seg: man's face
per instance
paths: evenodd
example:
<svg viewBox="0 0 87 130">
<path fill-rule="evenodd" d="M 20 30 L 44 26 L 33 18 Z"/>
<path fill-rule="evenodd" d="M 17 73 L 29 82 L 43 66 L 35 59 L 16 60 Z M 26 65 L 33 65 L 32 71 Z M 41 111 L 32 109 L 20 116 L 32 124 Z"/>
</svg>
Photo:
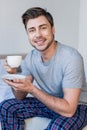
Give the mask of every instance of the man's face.
<svg viewBox="0 0 87 130">
<path fill-rule="evenodd" d="M 32 19 L 29 20 L 27 24 L 27 29 L 26 27 L 28 36 L 30 42 L 33 47 L 40 51 L 44 51 L 48 49 L 46 48 L 50 48 L 49 47 L 53 42 L 54 38 L 54 34 L 55 30 L 53 26 L 52 28 L 51 26 L 47 19 L 43 16 L 39 16 L 39 17 Z"/>
</svg>

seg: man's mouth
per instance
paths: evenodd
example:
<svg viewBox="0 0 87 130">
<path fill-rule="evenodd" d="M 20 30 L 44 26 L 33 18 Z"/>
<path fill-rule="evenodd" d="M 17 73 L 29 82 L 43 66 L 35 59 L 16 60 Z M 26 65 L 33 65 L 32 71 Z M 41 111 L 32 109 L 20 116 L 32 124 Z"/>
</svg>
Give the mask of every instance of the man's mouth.
<svg viewBox="0 0 87 130">
<path fill-rule="evenodd" d="M 41 39 L 42 40 L 36 40 L 35 43 L 39 46 L 45 45 L 44 44 L 45 40 Z"/>
</svg>

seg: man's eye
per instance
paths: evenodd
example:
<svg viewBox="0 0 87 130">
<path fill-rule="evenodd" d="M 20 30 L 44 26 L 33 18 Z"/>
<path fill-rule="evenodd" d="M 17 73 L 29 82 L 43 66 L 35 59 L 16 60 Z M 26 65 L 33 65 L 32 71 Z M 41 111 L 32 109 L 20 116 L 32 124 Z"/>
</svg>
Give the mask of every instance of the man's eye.
<svg viewBox="0 0 87 130">
<path fill-rule="evenodd" d="M 30 33 L 34 32 L 34 30 L 29 30 L 29 34 Z"/>
<path fill-rule="evenodd" d="M 42 27 L 42 29 L 46 29 L 46 27 Z"/>
</svg>

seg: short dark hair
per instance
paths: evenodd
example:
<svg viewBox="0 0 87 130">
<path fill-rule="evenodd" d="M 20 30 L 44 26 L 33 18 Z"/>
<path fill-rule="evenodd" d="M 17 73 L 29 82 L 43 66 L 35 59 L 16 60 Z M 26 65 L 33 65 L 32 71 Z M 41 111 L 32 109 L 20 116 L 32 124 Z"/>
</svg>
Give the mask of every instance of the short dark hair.
<svg viewBox="0 0 87 130">
<path fill-rule="evenodd" d="M 46 17 L 46 18 L 52 27 L 54 24 L 54 23 L 52 15 L 44 9 L 39 7 L 31 7 L 33 8 L 29 8 L 22 16 L 22 20 L 26 30 L 26 26 L 29 19 L 33 19 L 38 17 L 42 15 Z"/>
</svg>

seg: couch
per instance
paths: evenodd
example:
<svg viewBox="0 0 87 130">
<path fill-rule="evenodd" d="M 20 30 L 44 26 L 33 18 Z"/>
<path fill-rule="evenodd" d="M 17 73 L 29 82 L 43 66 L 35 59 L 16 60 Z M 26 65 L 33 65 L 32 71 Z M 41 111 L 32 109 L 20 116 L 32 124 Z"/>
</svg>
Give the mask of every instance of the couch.
<svg viewBox="0 0 87 130">
<path fill-rule="evenodd" d="M 0 96 L 0 102 L 4 100 L 5 99 L 13 98 L 14 96 L 12 92 L 11 91 L 10 87 L 6 84 L 4 83 L 2 79 L 2 75 L 6 73 L 6 71 L 5 71 L 3 66 L 4 64 L 4 58 L 6 58 L 6 55 L 3 56 L 2 54 L 0 57 L 0 93 L 1 91 Z M 34 118 L 30 118 L 25 120 L 25 130 L 44 130 L 51 120 L 46 118 L 36 117 L 32 117 Z M 87 87 L 83 89 L 81 94 L 79 102 L 82 103 L 83 103 L 87 104 Z M 83 128 L 83 130 L 87 130 L 87 126 Z M 25 54 L 23 54 L 23 57 L 25 57 Z M 0 129 L 1 130 L 1 126 Z"/>
</svg>

